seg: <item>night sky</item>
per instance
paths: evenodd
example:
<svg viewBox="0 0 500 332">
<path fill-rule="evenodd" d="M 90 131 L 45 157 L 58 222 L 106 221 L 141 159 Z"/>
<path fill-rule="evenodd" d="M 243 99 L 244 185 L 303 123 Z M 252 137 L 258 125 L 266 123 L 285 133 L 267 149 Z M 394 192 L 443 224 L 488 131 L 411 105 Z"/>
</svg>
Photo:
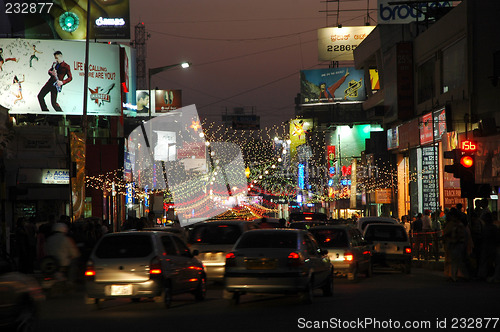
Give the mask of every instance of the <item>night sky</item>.
<svg viewBox="0 0 500 332">
<path fill-rule="evenodd" d="M 143 21 L 150 36 L 147 42 L 147 67 L 158 67 L 186 61 L 192 62 L 193 66 L 186 70 L 174 69 L 158 74 L 152 78 L 152 86 L 161 89 L 182 89 L 184 105 L 195 104 L 201 116 L 211 121 L 220 121 L 221 115 L 226 109 L 231 113 L 234 107 L 255 107 L 256 113 L 261 116 L 261 127 L 271 126 L 290 119 L 294 114 L 294 99 L 300 91 L 299 70 L 329 67 L 327 62 L 318 62 L 317 45 L 317 29 L 340 24 L 347 26 L 364 25 L 367 15 L 367 5 L 375 10 L 376 0 L 348 0 L 340 2 L 340 14 L 337 21 L 337 3 L 328 3 L 328 9 L 332 11 L 328 19 L 325 12 L 327 4 L 318 0 L 301 0 L 297 1 L 273 0 L 232 1 L 224 0 L 199 1 L 187 0 L 180 1 L 130 0 L 132 39 L 134 38 L 134 26 Z M 370 10 L 371 25 L 376 25 L 376 11 Z"/>
</svg>

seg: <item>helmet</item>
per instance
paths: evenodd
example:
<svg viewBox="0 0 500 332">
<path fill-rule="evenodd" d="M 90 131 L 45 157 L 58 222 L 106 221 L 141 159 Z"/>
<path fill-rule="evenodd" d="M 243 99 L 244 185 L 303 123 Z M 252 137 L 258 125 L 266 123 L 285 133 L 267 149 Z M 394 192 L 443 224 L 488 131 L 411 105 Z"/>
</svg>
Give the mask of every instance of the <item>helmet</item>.
<svg viewBox="0 0 500 332">
<path fill-rule="evenodd" d="M 62 223 L 57 223 L 55 224 L 54 224 L 52 229 L 53 229 L 54 232 L 60 232 L 66 234 L 68 231 L 68 226 L 66 224 Z"/>
</svg>

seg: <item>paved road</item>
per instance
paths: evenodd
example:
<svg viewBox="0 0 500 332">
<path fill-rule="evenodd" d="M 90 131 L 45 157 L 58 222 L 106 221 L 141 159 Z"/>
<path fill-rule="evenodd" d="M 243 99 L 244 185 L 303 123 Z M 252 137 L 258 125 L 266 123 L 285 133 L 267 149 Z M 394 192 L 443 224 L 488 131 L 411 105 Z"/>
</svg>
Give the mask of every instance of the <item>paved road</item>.
<svg viewBox="0 0 500 332">
<path fill-rule="evenodd" d="M 441 272 L 415 268 L 411 275 L 379 270 L 369 279 L 361 278 L 360 282 L 353 284 L 343 279 L 336 279 L 335 294 L 330 298 L 321 296 L 321 291 L 317 290 L 313 305 L 300 304 L 298 298 L 272 295 L 242 295 L 240 306 L 232 306 L 222 299 L 222 286 L 210 285 L 207 301 L 195 302 L 191 295 L 181 295 L 174 298 L 173 306 L 168 311 L 151 302 L 132 303 L 125 300 L 106 301 L 100 310 L 83 303 L 83 293 L 79 292 L 64 296 L 58 296 L 47 300 L 41 310 L 40 331 L 83 331 L 87 332 L 108 331 L 220 331 L 290 331 L 303 330 L 309 327 L 319 327 L 315 330 L 333 330 L 344 326 L 351 330 L 370 328 L 380 330 L 386 328 L 417 324 L 421 330 L 452 326 L 485 327 L 487 323 L 490 331 L 500 330 L 500 285 L 474 281 L 453 283 L 446 281 Z M 488 321 L 482 318 L 497 318 Z"/>
</svg>

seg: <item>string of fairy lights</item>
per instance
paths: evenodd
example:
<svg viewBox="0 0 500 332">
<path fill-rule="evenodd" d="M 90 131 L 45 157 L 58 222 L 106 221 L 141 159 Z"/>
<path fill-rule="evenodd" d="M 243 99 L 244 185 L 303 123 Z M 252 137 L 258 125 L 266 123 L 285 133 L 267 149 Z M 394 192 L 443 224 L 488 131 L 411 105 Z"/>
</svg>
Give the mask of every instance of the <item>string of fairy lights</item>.
<svg viewBox="0 0 500 332">
<path fill-rule="evenodd" d="M 247 193 L 262 196 L 262 205 L 255 203 L 243 205 L 254 215 L 263 215 L 276 210 L 278 204 L 271 197 L 293 197 L 298 193 L 297 175 L 298 163 L 294 160 L 284 161 L 281 151 L 277 151 L 274 141 L 277 136 L 284 139 L 289 139 L 289 126 L 285 124 L 257 130 L 234 130 L 218 124 L 205 122 L 201 125 L 205 128 L 203 132 L 208 142 L 232 142 L 240 147 L 247 172 L 247 187 L 231 188 L 234 195 L 243 195 Z M 177 184 L 175 190 L 177 194 L 191 199 L 176 205 L 176 210 L 180 213 L 188 213 L 194 210 L 203 212 L 210 202 L 221 201 L 227 198 L 227 192 L 225 186 L 216 186 L 213 182 L 226 183 L 220 180 L 221 172 L 221 167 L 217 164 L 218 156 L 214 156 L 215 164 L 208 168 L 207 172 L 202 175 L 194 176 L 188 172 L 184 174 L 175 174 L 176 178 L 190 180 Z M 86 176 L 86 187 L 101 191 L 105 194 L 127 195 L 127 189 L 132 185 L 135 199 L 141 201 L 145 199 L 147 195 L 163 195 L 165 204 L 173 204 L 171 192 L 166 188 L 150 188 L 146 191 L 126 176 L 126 170 L 121 168 L 100 175 Z M 378 189 L 392 188 L 397 192 L 398 177 L 396 168 L 387 160 L 370 160 L 370 165 L 360 166 L 356 176 L 357 191 L 369 193 L 374 192 Z M 315 203 L 349 198 L 350 193 L 346 186 L 334 183 L 334 197 L 329 197 L 328 190 L 319 190 L 311 192 L 307 198 L 309 203 Z M 410 182 L 421 180 L 424 175 L 428 178 L 433 178 L 435 174 L 425 169 L 419 172 L 408 171 L 407 177 Z M 140 170 L 140 176 L 144 179 L 149 179 L 160 176 L 165 170 L 151 168 Z M 325 145 L 323 140 L 307 140 L 313 151 L 318 151 L 326 156 Z M 240 178 L 242 174 L 235 174 L 235 169 L 229 168 L 225 170 L 226 180 Z M 337 179 L 342 179 L 342 175 L 337 175 Z M 324 163 L 326 169 L 327 163 L 325 158 Z M 328 134 L 326 129 L 322 134 Z M 369 173 L 365 170 L 370 168 Z"/>
</svg>

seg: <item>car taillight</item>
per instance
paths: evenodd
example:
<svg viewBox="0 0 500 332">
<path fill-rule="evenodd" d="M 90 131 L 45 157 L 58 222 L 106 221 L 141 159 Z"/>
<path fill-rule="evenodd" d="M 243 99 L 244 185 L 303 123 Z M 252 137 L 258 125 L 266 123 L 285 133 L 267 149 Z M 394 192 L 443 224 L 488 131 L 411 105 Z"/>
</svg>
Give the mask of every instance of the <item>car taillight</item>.
<svg viewBox="0 0 500 332">
<path fill-rule="evenodd" d="M 94 265 L 92 261 L 88 261 L 85 272 L 85 277 L 92 279 L 95 277 L 95 270 Z"/>
<path fill-rule="evenodd" d="M 226 254 L 226 261 L 225 263 L 226 267 L 232 267 L 236 265 L 236 258 L 234 253 L 233 252 L 229 252 L 231 253 Z"/>
<path fill-rule="evenodd" d="M 344 256 L 344 260 L 347 261 L 353 261 L 354 257 L 352 253 L 345 253 Z"/>
<path fill-rule="evenodd" d="M 156 257 L 151 260 L 149 273 L 151 274 L 149 275 L 158 275 L 162 274 L 161 262 L 159 258 L 157 257 Z"/>
<path fill-rule="evenodd" d="M 297 267 L 303 265 L 304 263 L 300 254 L 296 252 L 291 252 L 288 256 L 288 266 L 295 267 Z"/>
<path fill-rule="evenodd" d="M 411 251 L 411 247 L 405 247 L 404 249 L 406 254 L 411 254 L 412 250 Z"/>
</svg>

